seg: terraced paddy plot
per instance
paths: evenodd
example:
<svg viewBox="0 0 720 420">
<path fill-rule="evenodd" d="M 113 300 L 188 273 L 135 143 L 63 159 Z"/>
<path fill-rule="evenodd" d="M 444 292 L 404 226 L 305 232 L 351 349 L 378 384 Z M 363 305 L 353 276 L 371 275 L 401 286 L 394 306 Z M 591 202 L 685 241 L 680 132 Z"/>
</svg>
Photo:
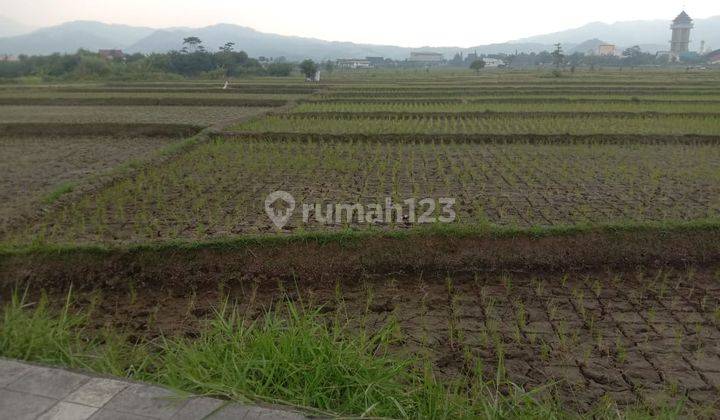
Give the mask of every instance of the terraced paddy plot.
<svg viewBox="0 0 720 420">
<path fill-rule="evenodd" d="M 311 103 L 377 104 L 412 103 L 461 103 L 566 103 L 570 102 L 575 103 L 579 102 L 596 103 L 636 102 L 693 103 L 715 103 L 720 101 L 720 95 L 708 95 L 700 97 L 693 95 L 668 95 L 661 93 L 654 94 L 650 93 L 641 95 L 601 94 L 554 95 L 550 93 L 539 95 L 497 95 L 471 94 L 460 96 L 445 95 L 425 96 L 406 96 L 402 95 L 383 97 L 360 97 L 352 98 L 336 97 L 328 93 L 315 95 L 302 100 L 300 102 Z"/>
<path fill-rule="evenodd" d="M 549 86 L 541 88 L 508 88 L 486 87 L 457 87 L 438 89 L 419 88 L 415 89 L 339 90 L 332 90 L 323 94 L 323 98 L 382 98 L 405 97 L 431 97 L 496 96 L 500 97 L 509 95 L 526 96 L 536 96 L 559 95 L 573 96 L 582 95 L 623 95 L 642 96 L 659 94 L 672 97 L 676 96 L 713 97 L 720 95 L 720 89 L 692 89 L 680 88 L 674 89 L 652 88 L 638 88 L 630 86 L 613 88 L 601 87 L 584 87 L 580 86 L 570 88 Z"/>
<path fill-rule="evenodd" d="M 248 94 L 275 95 L 277 94 L 292 95 L 306 95 L 316 93 L 319 88 L 299 85 L 294 88 L 274 87 L 257 87 L 250 85 L 241 87 L 237 86 L 233 86 L 226 89 L 216 85 L 215 87 L 195 87 L 191 86 L 166 88 L 160 87 L 79 87 L 57 88 L 58 91 L 70 93 L 86 92 L 91 93 L 192 93 L 225 95 Z"/>
<path fill-rule="evenodd" d="M 409 198 L 456 198 L 457 223 L 470 226 L 502 225 L 527 227 L 587 223 L 620 223 L 630 221 L 675 221 L 720 217 L 720 145 L 600 145 L 596 144 L 556 145 L 449 143 L 389 143 L 341 141 L 306 142 L 290 138 L 285 141 L 248 140 L 214 140 L 161 167 L 149 168 L 92 196 L 84 198 L 45 217 L 28 232 L 23 232 L 18 238 L 30 238 L 38 234 L 53 242 L 139 242 L 175 238 L 198 239 L 219 238 L 248 233 L 276 232 L 263 207 L 265 196 L 278 189 L 292 193 L 298 203 L 366 204 L 384 203 L 387 196 L 397 203 Z M 405 229 L 408 224 L 372 225 L 365 223 L 320 223 L 312 217 L 307 225 L 297 211 L 285 231 L 360 228 Z"/>
<path fill-rule="evenodd" d="M 131 161 L 142 160 L 157 150 L 176 141 L 168 138 L 105 138 L 76 136 L 59 138 L 43 137 L 31 138 L 27 137 L 17 138 L 0 136 L 0 216 L 0 233 L 9 228 L 11 221 L 30 216 L 37 208 L 46 204 L 80 184 L 85 180 L 119 165 L 126 164 Z"/>
<path fill-rule="evenodd" d="M 395 322 L 401 339 L 395 342 L 392 352 L 406 358 L 418 357 L 428 361 L 441 378 L 455 378 L 481 367 L 484 380 L 507 378 L 525 389 L 555 389 L 564 407 L 586 413 L 607 398 L 621 405 L 673 406 L 683 399 L 688 407 L 697 409 L 699 418 L 712 418 L 717 412 L 717 388 L 720 384 L 720 354 L 715 344 L 720 338 L 720 292 L 718 275 L 710 270 L 691 271 L 649 270 L 644 272 L 582 275 L 501 276 L 489 274 L 459 275 L 443 278 L 387 277 L 379 281 L 352 282 L 340 285 L 314 284 L 300 285 L 300 298 L 306 304 L 322 306 L 328 323 L 349 318 L 351 327 L 367 326 L 373 330 Z M 238 296 L 242 313 L 262 313 L 261 309 L 274 305 L 285 290 L 296 290 L 299 285 L 288 282 L 280 285 L 265 283 Z M 169 305 L 167 293 L 144 296 L 143 305 L 158 301 L 157 317 L 180 328 L 195 330 L 198 321 L 191 316 L 178 326 L 178 309 L 188 306 L 184 299 L 172 298 Z M 222 297 L 208 296 L 194 303 L 212 314 L 210 306 Z M 106 301 L 104 313 L 110 314 L 123 304 Z"/>
<path fill-rule="evenodd" d="M 174 106 L 170 107 L 146 106 L 99 106 L 95 107 L 79 106 L 11 106 L 0 106 L 0 123 L 152 123 L 206 125 L 210 125 L 224 121 L 230 121 L 263 112 L 267 108 L 245 107 L 222 107 L 218 106 L 206 107 L 201 106 L 193 107 Z"/>
<path fill-rule="evenodd" d="M 73 91 L 67 91 L 54 88 L 46 89 L 0 89 L 0 99 L 7 101 L 14 99 L 28 98 L 32 99 L 61 98 L 75 99 L 82 98 L 104 98 L 113 99 L 120 98 L 124 99 L 131 98 L 152 98 L 164 100 L 193 98 L 198 99 L 219 99 L 228 100 L 232 99 L 262 100 L 266 99 L 285 100 L 304 97 L 306 95 L 284 94 L 260 94 L 222 91 L 214 92 L 178 92 L 173 90 L 128 92 L 121 90 L 80 89 Z"/>
<path fill-rule="evenodd" d="M 163 94 L 159 95 L 145 94 L 112 94 L 90 93 L 81 94 L 73 93 L 64 94 L 60 93 L 48 93 L 41 95 L 0 95 L 0 105 L 73 106 L 207 106 L 242 107 L 279 107 L 287 104 L 288 99 L 283 97 L 270 97 L 270 95 L 228 95 L 198 94 L 200 95 L 184 94 L 169 95 Z"/>
<path fill-rule="evenodd" d="M 215 82 L 129 83 L 53 86 L 53 90 L 0 88 L 0 101 L 68 101 L 64 106 L 0 106 L 0 121 L 21 121 L 3 126 L 9 157 L 0 156 L 0 198 L 24 196 L 18 191 L 32 185 L 25 201 L 6 201 L 0 209 L 17 221 L 26 210 L 34 215 L 0 233 L 0 276 L 8 289 L 20 278 L 32 283 L 31 296 L 46 287 L 53 303 L 66 300 L 68 287 L 79 293 L 78 306 L 92 306 L 91 328 L 76 335 L 84 340 L 101 330 L 105 349 L 108 326 L 152 350 L 154 362 L 146 369 L 153 379 L 166 367 L 158 356 L 157 336 L 208 349 L 211 361 L 232 338 L 216 346 L 202 333 L 218 302 L 236 302 L 241 316 L 258 320 L 284 296 L 318 312 L 309 327 L 330 326 L 334 344 L 345 334 L 360 334 L 372 360 L 387 353 L 414 364 L 433 389 L 452 389 L 451 400 L 420 397 L 404 410 L 393 400 L 389 417 L 435 417 L 419 414 L 426 405 L 454 409 L 449 418 L 487 417 L 486 402 L 505 412 L 497 417 L 524 417 L 498 397 L 520 387 L 557 400 L 570 417 L 635 418 L 623 410 L 637 404 L 648 410 L 644 418 L 681 415 L 718 418 L 720 377 L 720 287 L 718 282 L 720 199 L 720 80 L 718 72 L 565 72 L 559 79 L 542 72 L 492 72 L 456 74 L 431 71 L 336 73 L 316 85 L 285 79 L 251 79 L 223 92 Z M 152 151 L 156 144 L 70 135 L 84 132 L 192 136 L 200 126 L 274 109 L 221 105 L 223 100 L 291 99 L 289 106 L 250 121 L 214 125 L 220 132 L 206 130 L 152 165 L 138 165 L 84 191 L 77 189 L 46 207 L 66 181 L 88 186 L 92 175 Z M 258 387 L 238 388 L 248 372 L 223 363 L 209 363 L 203 379 L 186 381 L 201 359 L 186 351 L 190 362 L 180 374 L 182 390 L 236 397 L 240 393 L 311 406 L 303 392 L 285 399 L 285 376 L 297 376 L 297 365 L 307 366 L 305 352 L 282 352 L 280 388 L 268 388 L 261 369 L 255 377 Z M 456 217 L 449 229 L 421 229 L 412 218 L 361 220 L 357 209 L 414 199 L 420 214 L 428 210 L 422 199 L 453 198 Z M 354 376 L 343 374 L 307 374 L 325 390 L 355 389 L 359 405 L 346 415 L 378 414 L 364 387 L 333 381 Z M 297 205 L 286 225 L 277 229 L 266 212 L 266 197 L 277 189 L 292 193 Z M 409 379 L 397 391 L 403 400 L 427 383 Z M 138 374 L 137 365 L 132 350 L 116 372 Z M 66 131 L 66 139 L 31 138 L 50 129 Z M 113 106 L 114 101 L 156 101 L 158 106 Z M 92 364 L 109 370 L 98 348 L 91 348 Z M 289 331 L 281 325 L 269 343 L 282 342 Z M 380 330 L 383 350 L 367 337 Z M 337 217 L 339 204 L 356 217 Z M 353 365 L 329 351 L 342 367 Z M 88 124 L 52 124 L 47 121 L 84 122 Z M 299 363 L 284 356 L 303 353 Z M 511 392 L 508 399 L 526 405 Z M 444 213 L 439 205 L 430 216 Z"/>
<path fill-rule="evenodd" d="M 234 130 L 244 132 L 321 133 L 350 134 L 356 133 L 381 135 L 397 133 L 416 134 L 616 134 L 668 134 L 672 135 L 695 134 L 716 135 L 720 133 L 720 118 L 710 115 L 693 116 L 688 114 L 670 115 L 660 115 L 646 114 L 635 115 L 571 114 L 565 115 L 533 113 L 512 115 L 514 113 L 480 115 L 459 117 L 448 113 L 437 115 L 408 115 L 404 116 L 348 114 L 308 115 L 296 114 L 274 115 L 235 126 Z"/>
<path fill-rule="evenodd" d="M 614 101 L 603 102 L 588 100 L 554 102 L 553 100 L 541 101 L 511 99 L 507 101 L 468 101 L 453 103 L 412 102 L 386 103 L 361 103 L 345 102 L 341 103 L 323 102 L 303 103 L 292 109 L 293 113 L 401 113 L 441 113 L 480 112 L 488 111 L 499 112 L 580 112 L 584 113 L 595 112 L 632 112 L 636 113 L 649 112 L 672 113 L 717 113 L 720 118 L 720 100 L 713 102 L 693 102 L 683 103 L 669 102 Z"/>
</svg>

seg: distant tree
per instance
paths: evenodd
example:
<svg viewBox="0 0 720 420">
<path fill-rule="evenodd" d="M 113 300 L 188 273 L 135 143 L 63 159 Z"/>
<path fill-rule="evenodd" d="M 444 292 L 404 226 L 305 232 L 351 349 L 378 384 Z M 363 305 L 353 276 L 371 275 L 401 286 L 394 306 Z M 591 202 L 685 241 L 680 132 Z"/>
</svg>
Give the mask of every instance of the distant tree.
<svg viewBox="0 0 720 420">
<path fill-rule="evenodd" d="M 223 45 L 224 46 L 219 47 L 219 50 L 224 53 L 229 53 L 234 51 L 235 42 L 228 42 Z"/>
<path fill-rule="evenodd" d="M 451 64 L 455 65 L 460 66 L 462 65 L 464 61 L 463 54 L 461 53 L 456 53 L 451 61 Z"/>
<path fill-rule="evenodd" d="M 641 48 L 637 45 L 635 45 L 624 50 L 622 54 L 623 57 L 630 58 L 634 58 L 639 57 L 642 53 L 642 52 Z"/>
<path fill-rule="evenodd" d="M 475 60 L 471 63 L 470 68 L 474 70 L 479 74 L 481 70 L 485 67 L 486 64 L 484 60 L 480 59 L 476 59 L 478 60 Z"/>
<path fill-rule="evenodd" d="M 76 75 L 81 77 L 94 76 L 102 76 L 110 74 L 110 66 L 107 61 L 95 56 L 85 55 L 81 56 L 80 60 L 74 71 Z"/>
<path fill-rule="evenodd" d="M 183 43 L 184 46 L 182 51 L 187 52 L 188 48 L 192 48 L 196 52 L 200 46 L 201 48 L 202 41 L 197 37 L 192 36 L 194 37 L 190 37 L 184 38 Z"/>
<path fill-rule="evenodd" d="M 138 62 L 146 58 L 145 57 L 144 55 L 140 53 L 133 53 L 135 54 L 127 55 L 124 60 L 128 63 Z"/>
<path fill-rule="evenodd" d="M 624 50 L 622 54 L 622 64 L 633 66 L 638 65 L 646 65 L 655 64 L 658 58 L 653 54 L 643 52 L 639 46 L 636 45 L 631 47 Z"/>
<path fill-rule="evenodd" d="M 335 67 L 334 63 L 330 60 L 327 60 L 325 63 L 324 68 L 327 73 L 331 73 L 333 72 Z"/>
<path fill-rule="evenodd" d="M 560 43 L 556 43 L 558 44 L 555 44 L 555 49 L 552 54 L 554 66 L 558 69 L 564 65 L 565 61 L 565 56 L 563 52 L 562 47 Z"/>
<path fill-rule="evenodd" d="M 518 55 L 517 52 L 516 53 L 504 56 L 502 59 L 506 67 L 511 67 L 513 63 Z"/>
<path fill-rule="evenodd" d="M 317 64 L 312 60 L 311 59 L 307 59 L 300 63 L 299 67 L 302 73 L 302 74 L 306 76 L 306 78 L 313 78 L 317 72 L 318 68 Z"/>
<path fill-rule="evenodd" d="M 575 68 L 581 64 L 585 58 L 585 54 L 580 52 L 576 52 L 567 57 L 567 62 L 571 67 L 575 67 Z"/>
<path fill-rule="evenodd" d="M 94 79 L 107 77 L 140 78 L 173 76 L 222 78 L 249 75 L 264 75 L 269 73 L 257 60 L 250 58 L 244 51 L 229 51 L 229 47 L 213 53 L 202 50 L 200 39 L 185 39 L 185 51 L 171 51 L 167 53 L 144 55 L 139 53 L 128 56 L 123 60 L 105 60 L 97 53 L 82 49 L 73 54 L 55 54 L 44 56 L 21 56 L 18 61 L 9 62 L 0 61 L 0 79 L 32 76 L 51 79 Z M 285 70 L 276 72 L 285 75 L 292 71 L 292 65 L 287 64 Z"/>
<path fill-rule="evenodd" d="M 293 65 L 289 63 L 279 63 L 275 62 L 277 63 L 272 63 L 267 66 L 267 71 L 268 75 L 278 77 L 285 77 L 290 76 L 293 68 Z"/>
</svg>

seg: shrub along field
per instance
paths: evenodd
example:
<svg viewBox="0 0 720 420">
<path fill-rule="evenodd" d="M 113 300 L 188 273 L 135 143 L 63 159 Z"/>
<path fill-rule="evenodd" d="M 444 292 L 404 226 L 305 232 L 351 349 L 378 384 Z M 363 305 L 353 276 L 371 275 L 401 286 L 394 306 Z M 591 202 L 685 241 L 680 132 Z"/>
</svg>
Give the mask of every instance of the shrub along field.
<svg viewBox="0 0 720 420">
<path fill-rule="evenodd" d="M 714 71 L 674 72 L 648 70 L 568 73 L 558 78 L 539 72 L 454 73 L 434 70 L 338 72 L 313 85 L 294 79 L 255 79 L 232 83 L 225 91 L 212 81 L 193 81 L 0 87 L 0 123 L 13 123 L 13 135 L 0 136 L 2 148 L 0 196 L 11 197 L 0 210 L 7 220 L 22 220 L 0 235 L 0 279 L 3 293 L 32 282 L 27 297 L 6 301 L 0 328 L 0 355 L 58 363 L 167 384 L 183 390 L 235 399 L 289 404 L 319 414 L 413 418 L 575 418 L 717 417 L 720 412 L 720 251 L 720 74 Z M 302 220 L 302 204 L 384 204 L 387 196 L 394 201 L 452 198 L 457 218 L 451 225 L 423 229 L 412 219 L 391 223 Z M 266 214 L 265 197 L 277 189 L 291 193 L 299 204 L 285 228 L 277 230 Z M 128 135 L 141 126 L 145 132 L 179 126 L 214 127 L 184 141 Z M 92 182 L 94 172 L 125 166 L 106 182 Z M 71 136 L 33 136 L 54 128 Z M 13 200 L 24 184 L 32 194 Z M 99 136 L 94 124 L 117 132 Z M 95 136 L 76 136 L 85 125 Z M 146 163 L 126 163 L 145 156 Z"/>
</svg>

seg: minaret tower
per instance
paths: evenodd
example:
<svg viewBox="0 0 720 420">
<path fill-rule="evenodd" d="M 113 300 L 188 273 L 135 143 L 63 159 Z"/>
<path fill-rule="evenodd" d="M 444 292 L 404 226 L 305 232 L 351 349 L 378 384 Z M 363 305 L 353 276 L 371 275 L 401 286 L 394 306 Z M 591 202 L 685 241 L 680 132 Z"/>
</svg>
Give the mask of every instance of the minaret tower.
<svg viewBox="0 0 720 420">
<path fill-rule="evenodd" d="M 670 28 L 671 28 L 672 32 L 671 47 L 670 51 L 672 56 L 676 58 L 680 56 L 681 54 L 689 51 L 690 35 L 691 29 L 695 28 L 692 20 L 685 11 L 682 11 L 674 20 Z"/>
</svg>

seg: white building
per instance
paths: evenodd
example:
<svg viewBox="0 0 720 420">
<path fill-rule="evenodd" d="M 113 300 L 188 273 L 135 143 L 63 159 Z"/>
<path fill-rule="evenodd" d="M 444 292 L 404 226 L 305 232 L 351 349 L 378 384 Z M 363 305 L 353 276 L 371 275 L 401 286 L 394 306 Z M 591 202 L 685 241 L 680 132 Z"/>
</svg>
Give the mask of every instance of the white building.
<svg viewBox="0 0 720 420">
<path fill-rule="evenodd" d="M 505 66 L 505 64 L 503 60 L 494 58 L 481 58 L 483 59 L 481 60 L 485 62 L 485 68 L 496 68 Z"/>
<path fill-rule="evenodd" d="M 613 56 L 617 55 L 616 52 L 616 46 L 612 44 L 600 44 L 597 48 L 597 55 L 602 56 Z"/>
<path fill-rule="evenodd" d="M 439 53 L 427 52 L 411 52 L 411 55 L 407 62 L 430 64 L 436 64 L 443 63 L 444 59 L 443 55 Z"/>
<path fill-rule="evenodd" d="M 336 67 L 343 69 L 366 69 L 374 67 L 371 61 L 366 59 L 338 59 L 336 62 Z"/>
</svg>

